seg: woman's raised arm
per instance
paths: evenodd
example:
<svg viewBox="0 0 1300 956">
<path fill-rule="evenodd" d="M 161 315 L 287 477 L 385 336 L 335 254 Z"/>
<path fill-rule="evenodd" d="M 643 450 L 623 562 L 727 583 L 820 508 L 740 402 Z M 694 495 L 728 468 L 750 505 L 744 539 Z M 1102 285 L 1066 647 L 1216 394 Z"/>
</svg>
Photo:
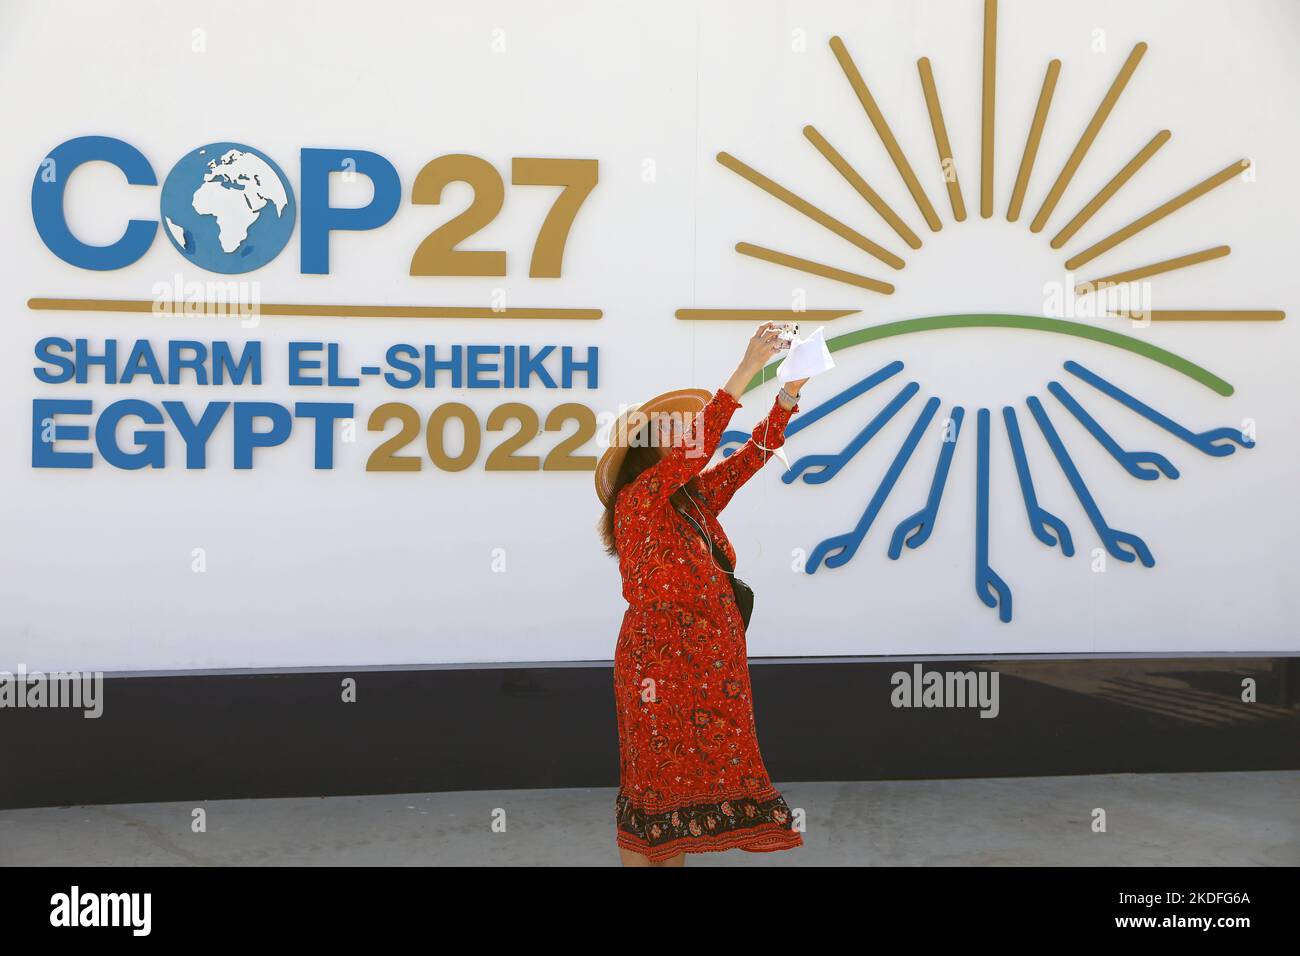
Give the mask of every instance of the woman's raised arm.
<svg viewBox="0 0 1300 956">
<path fill-rule="evenodd" d="M 717 514 L 725 508 L 736 491 L 760 469 L 777 449 L 784 444 L 785 430 L 792 414 L 798 410 L 797 404 L 788 403 L 783 391 L 797 400 L 804 380 L 789 382 L 774 401 L 768 415 L 753 428 L 750 440 L 728 458 L 701 474 L 697 483 L 704 505 Z"/>
<path fill-rule="evenodd" d="M 666 498 L 702 472 L 716 450 L 724 430 L 736 408 L 740 407 L 739 398 L 749 382 L 783 347 L 779 327 L 769 322 L 760 326 L 748 342 L 742 360 L 723 388 L 718 390 L 702 413 L 702 428 L 693 422 L 679 435 L 671 435 L 672 421 L 667 418 L 660 418 L 654 440 L 669 447 L 662 460 L 641 474 L 634 483 L 651 496 Z"/>
</svg>

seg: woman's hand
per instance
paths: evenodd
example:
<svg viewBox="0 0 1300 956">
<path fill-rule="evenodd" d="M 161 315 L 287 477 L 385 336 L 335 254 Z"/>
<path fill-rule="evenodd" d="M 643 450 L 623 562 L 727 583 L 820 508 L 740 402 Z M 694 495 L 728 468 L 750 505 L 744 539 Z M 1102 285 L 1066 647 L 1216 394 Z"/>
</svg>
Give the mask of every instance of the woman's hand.
<svg viewBox="0 0 1300 956">
<path fill-rule="evenodd" d="M 748 343 L 741 367 L 749 369 L 755 374 L 786 347 L 786 343 L 780 338 L 781 327 L 770 321 L 759 326 Z"/>
<path fill-rule="evenodd" d="M 797 401 L 800 396 L 800 391 L 803 385 L 808 379 L 791 380 L 783 385 L 783 390 Z M 778 398 L 784 408 L 794 408 L 794 404 L 788 405 L 778 391 Z"/>
<path fill-rule="evenodd" d="M 769 361 L 781 353 L 786 345 L 780 337 L 780 328 L 776 323 L 768 322 L 759 326 L 747 344 L 741 363 L 723 388 L 738 402 L 750 380 L 761 371 Z"/>
</svg>

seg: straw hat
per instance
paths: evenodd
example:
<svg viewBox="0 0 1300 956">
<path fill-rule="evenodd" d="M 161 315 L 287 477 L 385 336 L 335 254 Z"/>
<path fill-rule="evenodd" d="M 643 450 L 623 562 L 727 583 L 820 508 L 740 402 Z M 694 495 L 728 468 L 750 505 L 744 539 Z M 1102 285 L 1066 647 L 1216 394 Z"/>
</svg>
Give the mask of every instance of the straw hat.
<svg viewBox="0 0 1300 956">
<path fill-rule="evenodd" d="M 705 389 L 687 388 L 667 392 L 626 410 L 611 426 L 608 447 L 599 460 L 595 470 L 595 487 L 602 504 L 608 506 L 614 493 L 614 484 L 628 449 L 630 437 L 649 420 L 666 413 L 691 421 L 712 400 L 713 395 Z"/>
</svg>

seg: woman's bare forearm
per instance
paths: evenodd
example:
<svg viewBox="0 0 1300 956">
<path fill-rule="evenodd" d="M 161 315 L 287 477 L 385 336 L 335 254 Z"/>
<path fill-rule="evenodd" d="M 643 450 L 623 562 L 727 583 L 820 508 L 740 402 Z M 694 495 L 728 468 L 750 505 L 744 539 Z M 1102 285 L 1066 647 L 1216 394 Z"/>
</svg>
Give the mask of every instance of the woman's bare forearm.
<svg viewBox="0 0 1300 956">
<path fill-rule="evenodd" d="M 724 385 L 724 389 L 738 402 L 749 383 L 755 375 L 762 371 L 763 363 L 756 363 L 742 362 Z"/>
</svg>

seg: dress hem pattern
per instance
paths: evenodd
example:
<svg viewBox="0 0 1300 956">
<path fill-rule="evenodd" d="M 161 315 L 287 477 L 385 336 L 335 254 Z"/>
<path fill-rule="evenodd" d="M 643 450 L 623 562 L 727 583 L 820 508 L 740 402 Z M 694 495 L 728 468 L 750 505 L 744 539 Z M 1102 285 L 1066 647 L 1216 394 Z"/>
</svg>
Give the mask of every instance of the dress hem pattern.
<svg viewBox="0 0 1300 956">
<path fill-rule="evenodd" d="M 771 852 L 796 848 L 803 842 L 799 833 L 792 829 L 792 814 L 778 791 L 771 790 L 760 796 L 741 796 L 654 810 L 639 808 L 621 791 L 616 800 L 617 845 L 646 856 L 653 862 L 661 862 L 682 853 L 716 852 L 736 848 L 752 852 Z"/>
</svg>

